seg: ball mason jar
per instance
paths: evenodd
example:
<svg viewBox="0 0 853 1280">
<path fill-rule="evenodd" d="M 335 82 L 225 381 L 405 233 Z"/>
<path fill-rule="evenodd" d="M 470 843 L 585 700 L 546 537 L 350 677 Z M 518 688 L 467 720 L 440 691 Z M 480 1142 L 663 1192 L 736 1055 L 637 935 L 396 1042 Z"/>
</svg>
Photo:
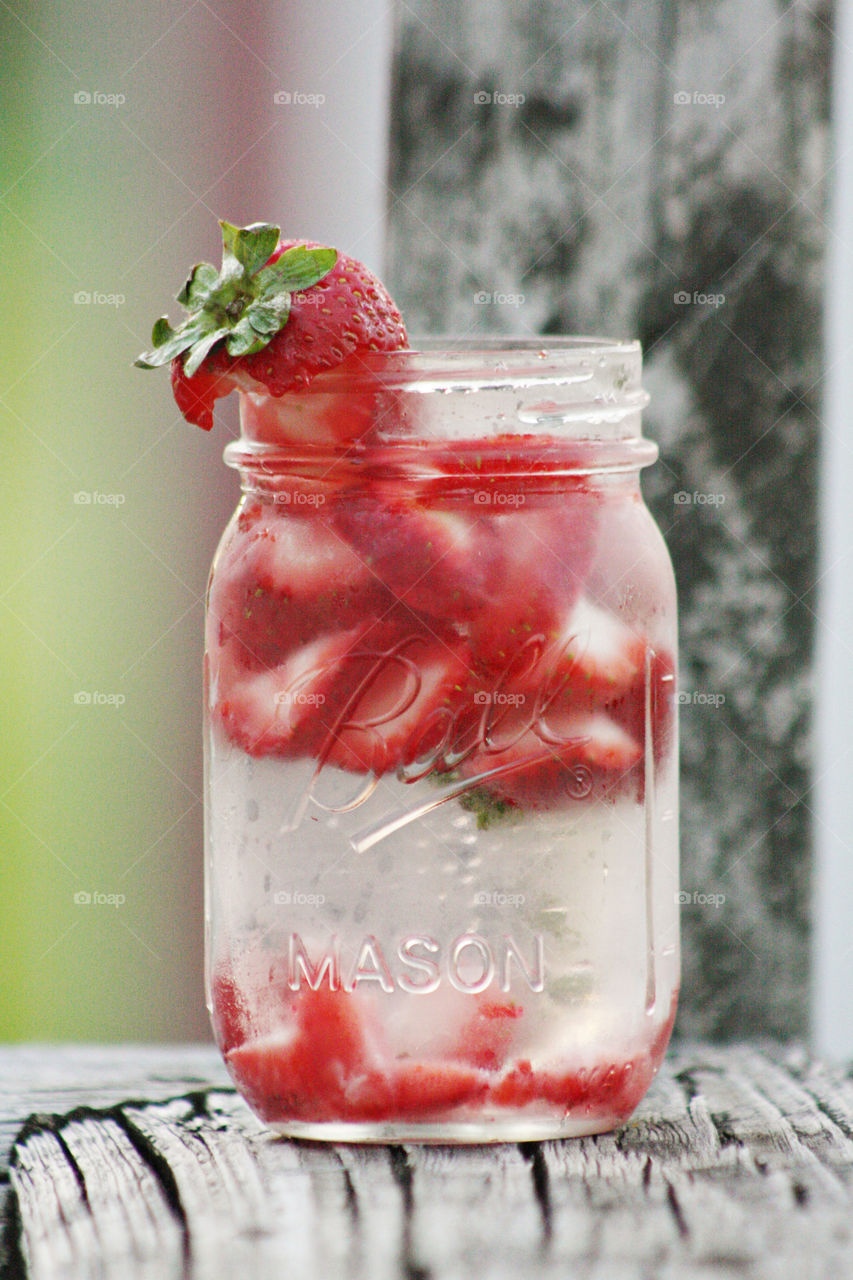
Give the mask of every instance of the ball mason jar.
<svg viewBox="0 0 853 1280">
<path fill-rule="evenodd" d="M 658 453 L 641 435 L 641 350 L 636 343 L 580 338 L 372 354 L 317 377 L 304 391 L 277 398 L 241 392 L 242 436 L 224 452 L 242 478 L 242 498 L 216 553 L 209 587 L 205 657 L 207 998 L 217 1041 L 237 1087 L 259 1117 L 283 1134 L 328 1140 L 475 1142 L 551 1138 L 603 1132 L 626 1120 L 645 1093 L 662 1059 L 672 1028 L 679 982 L 675 586 L 666 548 L 640 494 L 639 473 Z"/>
</svg>

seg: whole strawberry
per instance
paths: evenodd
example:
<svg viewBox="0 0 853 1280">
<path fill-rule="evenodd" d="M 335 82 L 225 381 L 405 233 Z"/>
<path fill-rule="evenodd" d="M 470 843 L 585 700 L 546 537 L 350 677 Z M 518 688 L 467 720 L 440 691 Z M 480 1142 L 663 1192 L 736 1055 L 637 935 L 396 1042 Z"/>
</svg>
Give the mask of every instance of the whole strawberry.
<svg viewBox="0 0 853 1280">
<path fill-rule="evenodd" d="M 222 221 L 223 259 L 219 272 L 211 263 L 196 264 L 177 298 L 189 314 L 175 330 L 163 316 L 153 325 L 153 349 L 137 358 L 138 367 L 149 368 L 170 364 L 174 397 L 185 418 L 208 431 L 213 425 L 213 402 L 236 388 L 280 397 L 306 386 L 317 374 L 337 366 L 358 353 L 403 349 L 409 344 L 401 316 L 383 285 L 362 263 L 334 249 L 303 241 L 279 241 L 280 228 L 259 222 L 242 229 Z"/>
</svg>

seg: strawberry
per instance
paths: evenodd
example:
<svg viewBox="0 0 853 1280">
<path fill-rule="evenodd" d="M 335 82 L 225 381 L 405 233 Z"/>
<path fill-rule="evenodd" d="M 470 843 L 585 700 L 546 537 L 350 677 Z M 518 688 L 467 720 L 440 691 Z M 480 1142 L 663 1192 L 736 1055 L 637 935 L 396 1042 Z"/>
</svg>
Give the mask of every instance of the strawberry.
<svg viewBox="0 0 853 1280">
<path fill-rule="evenodd" d="M 290 506 L 257 502 L 250 518 L 232 531 L 218 552 L 209 598 L 207 615 L 208 647 L 212 649 L 235 637 L 247 666 L 277 666 L 291 650 L 337 628 L 344 629 L 384 611 L 379 586 L 373 574 L 323 518 L 321 505 L 313 516 L 282 515 Z"/>
<path fill-rule="evenodd" d="M 154 324 L 153 348 L 135 361 L 143 369 L 171 363 L 173 393 L 184 417 L 207 430 L 213 426 L 213 401 L 235 389 L 277 397 L 305 388 L 317 374 L 336 368 L 353 355 L 406 348 L 407 338 L 400 314 L 381 282 L 362 263 L 336 250 L 303 241 L 279 241 L 280 228 L 258 223 L 242 229 L 222 221 L 223 259 L 221 271 L 206 262 L 195 266 L 177 298 L 189 314 L 174 331 L 164 316 Z"/>
<path fill-rule="evenodd" d="M 521 725 L 529 715 L 523 708 L 501 720 L 491 742 L 462 762 L 460 770 L 490 794 L 525 808 L 541 810 L 560 807 L 585 797 L 603 798 L 620 786 L 629 784 L 635 767 L 642 761 L 642 746 L 604 713 L 574 716 L 563 713 L 538 721 L 535 728 L 526 728 L 519 734 L 514 726 L 515 717 Z"/>
<path fill-rule="evenodd" d="M 411 763 L 435 748 L 449 721 L 469 670 L 464 650 L 454 650 L 411 632 L 383 650 L 367 644 L 354 653 L 360 682 L 351 687 L 350 697 L 336 725 L 331 725 L 320 757 L 338 766 L 356 772 L 381 775 Z"/>
<path fill-rule="evenodd" d="M 296 996 L 289 1028 L 226 1048 L 226 1060 L 231 1074 L 253 1108 L 267 1121 L 298 1119 L 306 1121 L 343 1120 L 359 1121 L 425 1118 L 483 1097 L 489 1087 L 482 1073 L 465 1064 L 404 1058 L 388 1061 L 381 1044 L 372 1044 L 361 1003 L 351 994 L 324 988 L 303 990 Z"/>
<path fill-rule="evenodd" d="M 523 1009 L 512 1002 L 501 1003 L 480 1000 L 476 1009 L 464 1025 L 459 1036 L 458 1047 L 454 1055 L 456 1059 L 490 1071 L 496 1071 L 502 1067 L 519 1028 L 513 1024 L 523 1017 Z"/>
<path fill-rule="evenodd" d="M 349 681 L 347 670 L 354 661 L 351 655 L 371 624 L 366 621 L 348 630 L 325 634 L 289 654 L 279 665 L 263 671 L 247 671 L 238 642 L 232 639 L 210 653 L 210 709 L 233 742 L 252 755 L 306 756 L 318 751 L 348 695 Z"/>
<path fill-rule="evenodd" d="M 491 1088 L 490 1099 L 500 1106 L 518 1108 L 534 1102 L 544 1102 L 565 1112 L 583 1111 L 586 1115 L 600 1113 L 624 1119 L 632 1113 L 647 1090 L 652 1078 L 650 1067 L 645 1060 L 635 1066 L 633 1062 L 605 1064 L 589 1071 L 582 1068 L 568 1071 L 554 1070 L 534 1070 L 529 1061 L 524 1060 L 518 1063 Z"/>
<path fill-rule="evenodd" d="M 336 527 L 392 595 L 411 608 L 440 618 L 451 612 L 456 619 L 469 618 L 498 592 L 499 547 L 486 522 L 468 510 L 443 508 L 420 503 L 398 488 L 388 491 L 376 484 L 349 491 L 333 512 Z"/>
<path fill-rule="evenodd" d="M 539 702 L 547 717 L 550 711 L 595 712 L 630 694 L 636 695 L 637 681 L 643 682 L 646 645 L 644 637 L 629 628 L 615 615 L 581 597 L 563 623 L 552 633 L 553 639 L 534 675 L 535 680 L 545 676 Z"/>
</svg>

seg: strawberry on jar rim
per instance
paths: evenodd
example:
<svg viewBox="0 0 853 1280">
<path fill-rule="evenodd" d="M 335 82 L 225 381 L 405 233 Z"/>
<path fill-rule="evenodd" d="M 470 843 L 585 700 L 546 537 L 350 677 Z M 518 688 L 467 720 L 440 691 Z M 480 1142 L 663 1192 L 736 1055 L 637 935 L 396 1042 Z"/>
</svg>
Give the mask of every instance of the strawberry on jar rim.
<svg viewBox="0 0 853 1280">
<path fill-rule="evenodd" d="M 279 227 L 261 222 L 242 229 L 221 220 L 224 259 L 220 270 L 204 262 L 194 266 L 177 299 L 189 314 L 175 330 L 163 316 L 153 325 L 153 348 L 135 361 L 143 369 L 171 364 L 173 394 L 185 419 L 208 430 L 212 429 L 214 401 L 236 389 L 252 394 L 279 398 L 308 386 L 312 379 L 360 354 L 405 349 L 409 343 L 400 314 L 382 283 L 361 263 L 338 250 L 307 241 L 280 241 Z M 341 424 L 345 433 L 354 431 L 350 417 Z"/>
</svg>

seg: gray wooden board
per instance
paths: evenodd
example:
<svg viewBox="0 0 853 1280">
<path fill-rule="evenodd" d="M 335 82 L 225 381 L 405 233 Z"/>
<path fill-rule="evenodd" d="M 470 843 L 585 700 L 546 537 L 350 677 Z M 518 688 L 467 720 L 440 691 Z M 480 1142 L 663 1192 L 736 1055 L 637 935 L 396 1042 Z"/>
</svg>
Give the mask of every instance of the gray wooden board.
<svg viewBox="0 0 853 1280">
<path fill-rule="evenodd" d="M 644 490 L 673 556 L 679 590 L 683 983 L 678 1025 L 684 1037 L 735 1040 L 764 1034 L 784 1039 L 807 1033 L 812 896 L 810 715 L 817 570 L 816 512 L 823 375 L 821 309 L 826 273 L 824 207 L 832 168 L 828 75 L 833 42 L 833 0 L 566 0 L 406 0 L 398 5 L 391 107 L 387 282 L 416 344 L 420 335 L 610 334 L 642 339 L 645 384 L 651 395 L 644 430 L 661 446 L 661 461 L 644 474 Z"/>
<path fill-rule="evenodd" d="M 718 1047 L 677 1045 L 631 1122 L 613 1134 L 555 1143 L 464 1147 L 327 1145 L 283 1140 L 265 1130 L 230 1089 L 212 1048 L 0 1050 L 0 1118 L 19 1129 L 10 1152 L 5 1274 L 57 1280 L 145 1276 L 199 1280 L 239 1275 L 320 1277 L 427 1278 L 567 1276 L 584 1280 L 815 1277 L 853 1276 L 853 1072 L 812 1060 L 802 1049 L 771 1045 Z"/>
</svg>

